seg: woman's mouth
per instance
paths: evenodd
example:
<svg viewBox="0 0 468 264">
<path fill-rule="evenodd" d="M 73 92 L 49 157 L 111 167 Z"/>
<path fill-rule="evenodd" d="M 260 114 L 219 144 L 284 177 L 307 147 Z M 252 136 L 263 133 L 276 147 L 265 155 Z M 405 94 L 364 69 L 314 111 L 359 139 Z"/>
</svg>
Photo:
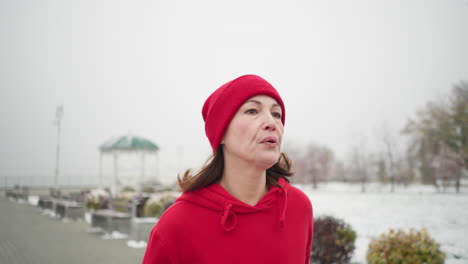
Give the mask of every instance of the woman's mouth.
<svg viewBox="0 0 468 264">
<path fill-rule="evenodd" d="M 277 145 L 278 141 L 275 137 L 267 137 L 265 138 L 259 143 L 264 144 L 270 147 L 273 147 Z"/>
</svg>

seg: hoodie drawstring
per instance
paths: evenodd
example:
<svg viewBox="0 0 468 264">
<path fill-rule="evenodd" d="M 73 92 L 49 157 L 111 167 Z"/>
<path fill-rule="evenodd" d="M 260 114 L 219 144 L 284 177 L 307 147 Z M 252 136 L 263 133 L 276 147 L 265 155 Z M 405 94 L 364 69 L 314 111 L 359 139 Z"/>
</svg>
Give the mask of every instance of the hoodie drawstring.
<svg viewBox="0 0 468 264">
<path fill-rule="evenodd" d="M 285 219 L 287 207 L 287 200 L 288 202 L 287 195 L 287 190 L 283 188 L 282 188 L 280 192 L 283 196 L 282 199 L 284 203 L 282 209 L 280 219 L 280 226 L 282 229 L 285 225 Z"/>
<path fill-rule="evenodd" d="M 232 205 L 233 204 L 229 203 L 225 205 L 224 210 L 221 214 L 221 225 L 225 231 L 231 231 L 236 227 L 237 223 L 237 218 L 236 214 L 232 211 Z"/>
<path fill-rule="evenodd" d="M 228 232 L 234 230 L 237 225 L 237 217 L 236 213 L 233 209 L 233 204 L 227 201 L 226 202 L 223 209 L 220 215 L 220 224 L 224 230 Z M 285 224 L 286 214 L 288 203 L 288 190 L 281 187 L 277 193 L 277 198 L 279 214 L 279 223 L 281 228 L 284 228 Z M 258 209 L 261 210 L 263 209 Z"/>
</svg>

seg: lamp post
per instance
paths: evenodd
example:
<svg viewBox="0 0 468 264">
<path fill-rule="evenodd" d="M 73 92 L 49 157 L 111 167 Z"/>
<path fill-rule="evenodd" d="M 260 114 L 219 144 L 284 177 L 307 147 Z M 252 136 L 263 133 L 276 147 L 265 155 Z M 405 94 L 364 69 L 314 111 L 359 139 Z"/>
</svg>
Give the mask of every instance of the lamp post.
<svg viewBox="0 0 468 264">
<path fill-rule="evenodd" d="M 63 105 L 61 105 L 57 107 L 56 112 L 56 118 L 54 121 L 54 125 L 57 126 L 57 137 L 56 156 L 56 163 L 54 181 L 54 188 L 58 190 L 58 186 L 59 166 L 60 146 L 61 121 L 63 114 Z"/>
</svg>

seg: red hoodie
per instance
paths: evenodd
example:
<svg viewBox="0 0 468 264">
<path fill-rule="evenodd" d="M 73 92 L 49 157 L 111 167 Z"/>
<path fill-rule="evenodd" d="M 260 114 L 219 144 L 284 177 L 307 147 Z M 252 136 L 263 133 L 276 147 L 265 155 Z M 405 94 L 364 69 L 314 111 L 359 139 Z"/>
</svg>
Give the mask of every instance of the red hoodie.
<svg viewBox="0 0 468 264">
<path fill-rule="evenodd" d="M 312 245 L 313 221 L 312 206 L 307 196 L 300 190 L 292 186 L 285 180 L 281 178 L 278 183 L 283 187 L 271 186 L 267 194 L 254 206 L 248 205 L 234 197 L 218 184 L 213 184 L 201 189 L 182 194 L 176 201 L 163 215 L 151 232 L 145 255 L 142 264 L 166 263 L 189 264 L 234 264 L 252 263 L 259 264 L 263 263 L 274 264 L 303 264 L 308 263 Z"/>
</svg>

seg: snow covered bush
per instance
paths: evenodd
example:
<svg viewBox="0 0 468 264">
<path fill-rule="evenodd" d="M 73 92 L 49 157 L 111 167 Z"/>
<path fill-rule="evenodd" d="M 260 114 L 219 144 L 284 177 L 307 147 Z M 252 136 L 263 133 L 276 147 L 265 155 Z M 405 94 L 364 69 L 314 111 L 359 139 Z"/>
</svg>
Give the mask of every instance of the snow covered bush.
<svg viewBox="0 0 468 264">
<path fill-rule="evenodd" d="M 179 196 L 177 196 L 172 193 L 163 193 L 165 194 L 161 196 L 160 201 L 163 204 L 167 204 L 165 203 L 172 202 L 173 204 L 174 200 Z"/>
<path fill-rule="evenodd" d="M 116 195 L 116 199 L 130 201 L 134 199 L 137 195 L 137 193 L 133 191 L 122 191 Z"/>
<path fill-rule="evenodd" d="M 356 232 L 352 229 L 350 225 L 339 219 L 329 216 L 324 216 L 315 219 L 314 224 L 313 245 L 310 263 L 313 264 L 340 264 L 349 263 L 355 248 Z"/>
<path fill-rule="evenodd" d="M 175 194 L 171 193 L 167 193 L 161 197 L 160 201 L 163 207 L 163 212 L 165 211 L 173 204 L 177 197 Z"/>
<path fill-rule="evenodd" d="M 114 199 L 112 199 L 112 208 L 116 211 L 124 213 L 130 213 L 132 210 L 132 204 L 133 198 L 134 200 L 137 194 L 138 193 L 131 191 L 123 191 L 119 193 L 118 193 Z"/>
<path fill-rule="evenodd" d="M 92 189 L 86 196 L 86 208 L 89 209 L 95 210 L 104 209 L 108 207 L 109 199 L 109 192 L 106 191 L 102 189 Z"/>
<path fill-rule="evenodd" d="M 113 210 L 117 211 L 118 212 L 127 213 L 131 212 L 131 205 L 130 201 L 123 199 L 116 199 L 112 201 L 112 206 Z"/>
<path fill-rule="evenodd" d="M 161 203 L 159 201 L 150 199 L 151 200 L 146 201 L 143 211 L 143 216 L 146 217 L 158 217 L 158 218 L 162 215 L 163 211 L 163 207 Z"/>
<path fill-rule="evenodd" d="M 391 264 L 408 263 L 443 264 L 445 259 L 445 254 L 440 250 L 440 246 L 431 238 L 426 229 L 423 228 L 420 232 L 414 229 L 410 229 L 408 233 L 401 230 L 396 231 L 392 229 L 387 233 L 381 234 L 380 237 L 374 239 L 370 242 L 367 254 L 367 260 L 369 264 Z"/>
</svg>

